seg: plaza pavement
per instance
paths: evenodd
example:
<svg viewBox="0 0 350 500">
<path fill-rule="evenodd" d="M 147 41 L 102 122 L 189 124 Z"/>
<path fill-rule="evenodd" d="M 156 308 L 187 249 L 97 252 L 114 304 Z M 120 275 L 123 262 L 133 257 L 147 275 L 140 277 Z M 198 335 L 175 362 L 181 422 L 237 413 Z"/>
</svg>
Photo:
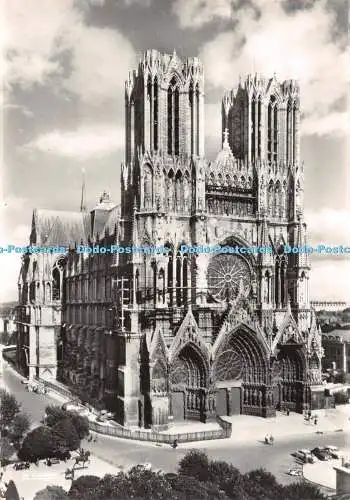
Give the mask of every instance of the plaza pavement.
<svg viewBox="0 0 350 500">
<path fill-rule="evenodd" d="M 73 466 L 73 459 L 61 462 L 50 467 L 46 465 L 44 461 L 40 461 L 39 466 L 31 464 L 30 469 L 16 471 L 11 464 L 4 469 L 4 474 L 2 479 L 2 483 L 8 483 L 11 479 L 15 482 L 20 498 L 26 500 L 32 500 L 37 492 L 45 488 L 49 485 L 62 486 L 67 492 L 70 488 L 73 481 L 65 479 L 65 471 Z M 84 475 L 92 475 L 102 477 L 106 474 L 110 474 L 114 475 L 119 473 L 121 469 L 117 468 L 94 456 L 90 456 L 91 462 L 88 466 L 80 469 L 76 469 L 74 479 Z"/>
</svg>

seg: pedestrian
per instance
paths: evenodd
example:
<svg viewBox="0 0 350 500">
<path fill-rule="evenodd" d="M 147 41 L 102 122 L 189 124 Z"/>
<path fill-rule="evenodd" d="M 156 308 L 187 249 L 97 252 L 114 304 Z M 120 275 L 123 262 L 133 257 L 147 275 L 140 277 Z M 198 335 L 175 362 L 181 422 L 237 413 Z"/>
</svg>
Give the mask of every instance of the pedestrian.
<svg viewBox="0 0 350 500">
<path fill-rule="evenodd" d="M 314 421 L 314 425 L 316 426 L 318 422 L 317 416 L 315 416 Z"/>
<path fill-rule="evenodd" d="M 287 416 L 289 416 L 290 412 L 289 408 L 287 408 L 287 412 L 286 410 Z"/>
</svg>

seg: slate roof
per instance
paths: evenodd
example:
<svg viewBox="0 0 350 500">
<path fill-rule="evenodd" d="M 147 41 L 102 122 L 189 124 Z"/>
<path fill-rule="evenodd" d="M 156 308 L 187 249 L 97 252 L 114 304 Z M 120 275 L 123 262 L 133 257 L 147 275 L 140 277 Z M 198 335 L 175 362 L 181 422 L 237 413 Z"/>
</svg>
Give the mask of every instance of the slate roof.
<svg viewBox="0 0 350 500">
<path fill-rule="evenodd" d="M 34 236 L 32 233 L 32 238 L 34 237 L 36 245 L 44 245 L 48 246 L 61 245 L 68 245 L 70 241 L 75 241 L 86 240 L 86 214 L 80 212 L 40 209 L 35 209 L 33 216 Z"/>
<path fill-rule="evenodd" d="M 87 242 L 90 236 L 94 240 L 98 234 L 101 239 L 106 231 L 110 234 L 114 233 L 115 225 L 118 223 L 120 215 L 120 207 L 108 199 L 100 199 L 100 203 L 89 213 L 88 212 L 40 209 L 34 209 L 33 216 L 31 238 L 31 244 L 50 246 L 68 246 L 70 242 L 78 243 L 83 242 Z"/>
</svg>

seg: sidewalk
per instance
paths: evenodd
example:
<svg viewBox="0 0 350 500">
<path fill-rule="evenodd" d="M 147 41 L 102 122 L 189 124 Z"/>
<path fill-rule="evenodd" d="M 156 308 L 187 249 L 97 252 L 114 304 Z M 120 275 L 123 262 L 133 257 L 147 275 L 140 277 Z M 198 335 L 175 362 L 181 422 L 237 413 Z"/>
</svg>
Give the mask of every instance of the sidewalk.
<svg viewBox="0 0 350 500">
<path fill-rule="evenodd" d="M 350 423 L 348 415 L 337 408 L 332 410 L 319 410 L 312 412 L 318 416 L 318 421 L 317 425 L 305 421 L 303 415 L 292 413 L 288 416 L 278 412 L 276 417 L 272 418 L 264 418 L 242 415 L 238 415 L 230 417 L 222 417 L 232 424 L 232 434 L 229 440 L 237 442 L 255 442 L 258 440 L 263 440 L 267 433 L 271 434 L 276 438 L 281 438 L 293 436 L 320 433 L 325 433 L 339 431 L 350 431 Z"/>
</svg>

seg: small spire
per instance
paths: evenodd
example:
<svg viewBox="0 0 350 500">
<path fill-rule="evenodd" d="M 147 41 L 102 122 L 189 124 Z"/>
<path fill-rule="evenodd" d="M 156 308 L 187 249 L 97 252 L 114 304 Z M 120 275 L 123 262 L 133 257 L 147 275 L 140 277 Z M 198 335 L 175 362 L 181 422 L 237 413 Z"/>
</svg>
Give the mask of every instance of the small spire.
<svg viewBox="0 0 350 500">
<path fill-rule="evenodd" d="M 82 168 L 82 182 L 81 197 L 80 212 L 85 212 L 86 210 L 86 197 L 85 178 L 85 170 L 86 169 Z"/>
<path fill-rule="evenodd" d="M 223 145 L 223 149 L 225 149 L 229 148 L 229 144 L 228 139 L 229 133 L 227 128 L 226 127 L 223 133 L 224 139 Z"/>
</svg>

